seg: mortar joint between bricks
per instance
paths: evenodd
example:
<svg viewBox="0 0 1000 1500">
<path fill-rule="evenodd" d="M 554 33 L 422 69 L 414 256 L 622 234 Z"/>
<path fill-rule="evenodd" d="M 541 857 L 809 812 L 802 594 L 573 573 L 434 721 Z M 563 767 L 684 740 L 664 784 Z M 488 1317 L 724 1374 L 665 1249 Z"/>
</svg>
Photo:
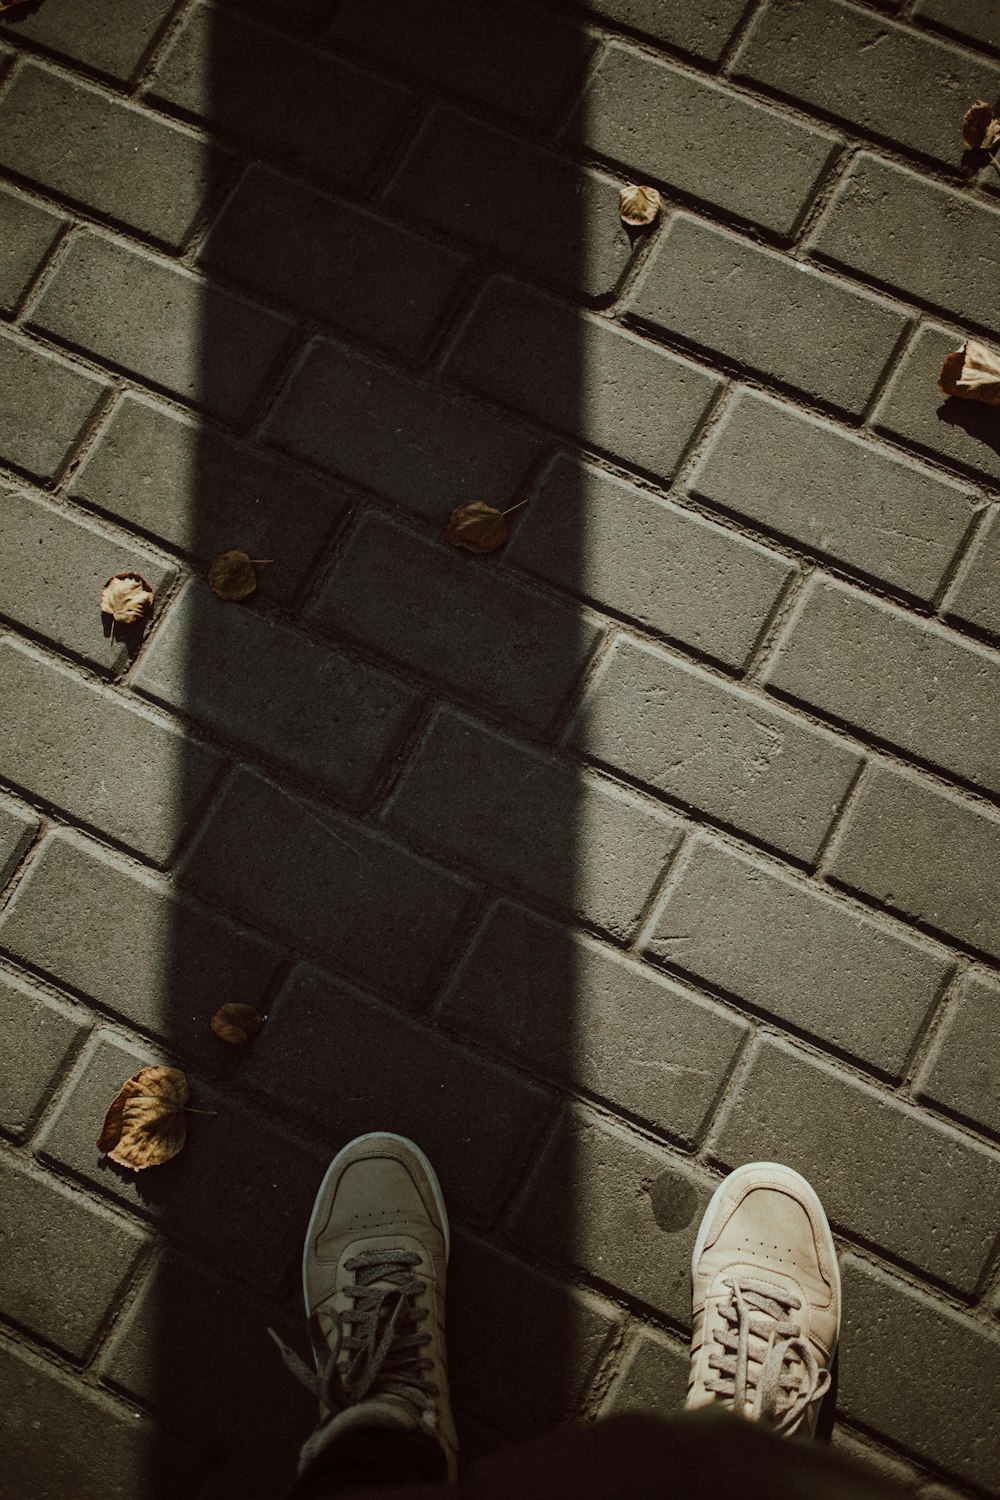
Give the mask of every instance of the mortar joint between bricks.
<svg viewBox="0 0 1000 1500">
<path fill-rule="evenodd" d="M 994 507 L 988 500 L 971 514 L 968 526 L 944 572 L 933 597 L 932 604 L 936 615 L 951 629 L 962 629 L 962 623 L 944 621 L 948 596 L 959 589 L 962 575 L 968 572 L 980 538 L 988 523 Z"/>
<path fill-rule="evenodd" d="M 716 62 L 716 68 L 723 77 L 730 78 L 733 66 L 743 45 L 759 14 L 764 8 L 765 0 L 748 0 L 744 10 L 732 31 Z"/>
<path fill-rule="evenodd" d="M 931 1003 L 915 1036 L 902 1069 L 900 1091 L 903 1096 L 915 1102 L 920 1075 L 949 1014 L 956 1008 L 960 989 L 965 975 L 971 967 L 971 959 L 959 955 L 952 968 L 945 974 L 937 995 Z"/>
<path fill-rule="evenodd" d="M 199 0 L 175 0 L 174 4 L 155 30 L 127 82 L 126 87 L 130 97 L 137 98 L 144 87 L 152 81 L 159 64 L 188 18 L 196 9 Z"/>
<path fill-rule="evenodd" d="M 777 658 L 784 640 L 790 633 L 800 606 L 803 601 L 808 581 L 816 570 L 816 564 L 805 563 L 798 571 L 792 573 L 779 591 L 778 596 L 749 654 L 742 681 L 746 684 L 752 684 L 766 692 L 763 676 L 765 670 Z"/>
<path fill-rule="evenodd" d="M 817 877 L 825 880 L 832 863 L 840 837 L 847 826 L 853 811 L 860 800 L 871 762 L 869 757 L 862 753 L 858 766 L 850 778 L 842 799 L 833 812 L 828 826 L 813 861 L 814 872 Z"/>
</svg>

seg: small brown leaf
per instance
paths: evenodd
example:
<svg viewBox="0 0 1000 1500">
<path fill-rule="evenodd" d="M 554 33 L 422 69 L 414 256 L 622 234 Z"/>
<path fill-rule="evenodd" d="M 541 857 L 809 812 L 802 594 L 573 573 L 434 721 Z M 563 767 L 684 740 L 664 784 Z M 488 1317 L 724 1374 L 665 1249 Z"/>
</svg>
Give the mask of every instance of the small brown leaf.
<svg viewBox="0 0 1000 1500">
<path fill-rule="evenodd" d="M 162 1065 L 145 1067 L 127 1080 L 110 1107 L 97 1143 L 100 1150 L 118 1164 L 136 1171 L 167 1162 L 183 1148 L 187 1136 L 184 1109 L 189 1093 L 186 1077 L 180 1070 Z"/>
<path fill-rule="evenodd" d="M 229 550 L 214 559 L 208 573 L 208 582 L 214 593 L 222 599 L 231 602 L 240 601 L 254 592 L 257 586 L 257 578 L 252 561 L 247 553 L 241 550 Z"/>
<path fill-rule="evenodd" d="M 121 573 L 108 580 L 101 593 L 100 606 L 102 613 L 110 614 L 117 623 L 130 625 L 142 618 L 151 610 L 154 599 L 154 592 L 139 573 Z"/>
<path fill-rule="evenodd" d="M 1000 357 L 986 346 L 969 339 L 960 349 L 949 354 L 945 359 L 939 378 L 939 389 L 946 395 L 993 405 L 1000 406 Z"/>
<path fill-rule="evenodd" d="M 508 530 L 504 512 L 477 500 L 461 505 L 452 512 L 447 526 L 441 538 L 452 545 L 479 554 L 493 552 L 508 540 Z"/>
<path fill-rule="evenodd" d="M 1000 140 L 1000 122 L 996 119 L 992 107 L 985 101 L 977 99 L 967 111 L 963 119 L 963 143 L 969 149 L 990 151 Z"/>
<path fill-rule="evenodd" d="M 635 227 L 644 227 L 653 223 L 659 215 L 663 201 L 657 189 L 646 186 L 630 186 L 622 189 L 620 193 L 620 217 L 625 224 Z"/>
<path fill-rule="evenodd" d="M 256 1008 L 248 1004 L 232 1002 L 222 1006 L 210 1022 L 213 1032 L 225 1042 L 235 1045 L 244 1043 L 261 1028 L 263 1018 Z"/>
<path fill-rule="evenodd" d="M 0 0 L 0 14 L 7 10 L 12 9 L 22 4 L 27 3 L 27 0 Z"/>
</svg>

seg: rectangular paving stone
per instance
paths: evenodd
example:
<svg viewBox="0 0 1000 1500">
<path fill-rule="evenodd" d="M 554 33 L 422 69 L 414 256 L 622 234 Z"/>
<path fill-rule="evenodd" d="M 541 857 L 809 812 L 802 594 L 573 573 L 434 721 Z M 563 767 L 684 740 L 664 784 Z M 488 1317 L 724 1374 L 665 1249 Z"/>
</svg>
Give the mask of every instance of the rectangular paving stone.
<svg viewBox="0 0 1000 1500">
<path fill-rule="evenodd" d="M 76 236 L 32 310 L 31 327 L 234 423 L 243 416 L 286 345 L 290 326 L 276 315 L 254 307 L 221 288 L 207 284 L 185 270 L 87 231 Z"/>
<path fill-rule="evenodd" d="M 824 276 L 809 266 L 736 237 L 685 214 L 675 214 L 626 299 L 627 315 L 717 354 L 726 361 L 857 415 L 864 409 L 907 322 L 906 313 L 884 300 Z"/>
<path fill-rule="evenodd" d="M 337 45 L 355 46 L 380 63 L 402 68 L 433 85 L 461 93 L 494 110 L 536 126 L 544 124 L 561 105 L 583 67 L 592 44 L 579 27 L 530 3 L 509 0 L 500 8 L 485 0 L 350 0 L 338 11 L 331 37 Z"/>
<path fill-rule="evenodd" d="M 7 883 L 36 834 L 39 827 L 39 819 L 31 809 L 7 797 L 0 797 L 0 889 Z"/>
<path fill-rule="evenodd" d="M 1000 748 L 992 725 L 1000 687 L 1000 657 L 935 624 L 912 616 L 818 575 L 809 582 L 781 649 L 764 673 L 770 688 L 810 705 L 822 714 L 861 730 L 987 789 L 1000 790 Z"/>
<path fill-rule="evenodd" d="M 925 600 L 933 597 L 972 521 L 977 496 L 969 486 L 948 479 L 865 442 L 853 434 L 756 393 L 742 389 L 689 483 L 692 495 L 887 583 Z"/>
<path fill-rule="evenodd" d="M 0 165 L 26 180 L 173 247 L 179 247 L 189 234 L 219 164 L 218 155 L 197 135 L 29 60 L 20 68 L 0 99 Z"/>
<path fill-rule="evenodd" d="M 741 0 L 714 0 L 694 6 L 687 0 L 589 0 L 584 9 L 612 23 L 617 23 L 650 36 L 672 47 L 714 61 L 718 59 L 746 9 Z"/>
<path fill-rule="evenodd" d="M 690 1348 L 678 1339 L 643 1326 L 620 1362 L 602 1414 L 644 1413 L 662 1418 L 680 1414 L 686 1398 L 690 1363 Z"/>
<path fill-rule="evenodd" d="M 1000 633 L 1000 514 L 996 505 L 990 511 L 974 545 L 969 566 L 961 573 L 957 586 L 951 591 L 944 613 L 948 621 L 956 620 L 995 636 Z"/>
<path fill-rule="evenodd" d="M 877 15 L 834 0 L 771 0 L 757 15 L 734 63 L 734 76 L 771 91 L 801 107 L 823 113 L 859 131 L 873 135 L 940 162 L 953 170 L 956 165 L 956 98 L 994 98 L 1000 88 L 1000 67 Z"/>
<path fill-rule="evenodd" d="M 672 193 L 695 199 L 782 236 L 791 235 L 839 145 L 832 136 L 764 105 L 625 45 L 616 44 L 605 51 L 569 128 L 573 141 L 646 181 L 658 183 Z M 726 140 L 728 149 L 720 155 L 719 141 Z"/>
<path fill-rule="evenodd" d="M 858 1080 L 782 1040 L 764 1036 L 754 1043 L 747 1072 L 731 1095 L 711 1136 L 710 1151 L 718 1163 L 733 1168 L 748 1160 L 780 1160 L 804 1174 L 817 1191 L 832 1223 L 962 1292 L 971 1293 L 991 1253 L 996 1221 L 993 1211 L 1000 1174 L 1000 1156 L 894 1097 Z"/>
<path fill-rule="evenodd" d="M 0 315 L 11 315 L 67 222 L 55 212 L 31 201 L 12 190 L 3 187 L 0 191 Z"/>
<path fill-rule="evenodd" d="M 2 29 L 12 40 L 24 39 L 41 44 L 47 50 L 81 64 L 86 68 L 122 81 L 131 77 L 173 7 L 173 0 L 47 0 L 44 5 L 21 13 L 7 21 Z"/>
<path fill-rule="evenodd" d="M 4 538 L 4 567 L 0 572 L 0 614 L 103 670 L 118 671 L 126 665 L 136 646 L 135 632 L 128 632 L 129 640 L 112 638 L 110 616 L 103 615 L 98 607 L 102 589 L 115 573 L 139 572 L 157 597 L 176 576 L 168 561 L 135 542 L 124 545 L 120 537 L 38 497 L 0 483 L 0 509 Z"/>
<path fill-rule="evenodd" d="M 181 876 L 184 882 L 268 933 L 412 1004 L 451 945 L 472 893 L 468 882 L 427 862 L 356 822 L 282 791 L 252 772 L 240 768 L 212 810 Z"/>
<path fill-rule="evenodd" d="M 434 1163 L 448 1201 L 460 1213 L 481 1220 L 492 1218 L 531 1155 L 533 1145 L 551 1110 L 548 1094 L 428 1029 L 310 969 L 299 969 L 282 996 L 277 1013 L 270 1017 L 247 1065 L 250 1080 L 284 1106 L 302 1112 L 327 1140 L 343 1143 L 371 1129 L 389 1130 L 419 1141 Z M 344 1046 L 351 1036 L 364 1046 Z"/>
<path fill-rule="evenodd" d="M 255 598 L 286 601 L 297 592 L 346 505 L 347 497 L 330 483 L 322 484 L 282 462 L 238 444 L 159 405 L 127 392 L 118 402 L 97 443 L 74 476 L 70 496 L 168 544 L 193 559 L 204 572 L 217 554 L 238 546 L 254 557 L 272 557 L 273 563 L 259 570 Z"/>
<path fill-rule="evenodd" d="M 866 779 L 845 831 L 840 835 L 829 871 L 832 878 L 970 946 L 1000 956 L 1000 820 L 989 808 L 945 793 L 926 780 L 877 764 Z"/>
<path fill-rule="evenodd" d="M 569 457 L 558 458 L 529 504 L 518 516 L 515 535 L 503 551 L 504 559 L 588 600 L 736 668 L 744 667 L 794 567 L 785 558 L 701 517 Z"/>
<path fill-rule="evenodd" d="M 108 1106 L 126 1079 L 145 1066 L 165 1060 L 159 1055 L 124 1046 L 108 1033 L 99 1032 L 86 1058 L 85 1066 L 45 1129 L 37 1150 L 44 1158 L 152 1223 L 174 1244 L 195 1246 L 199 1254 L 265 1290 L 285 1289 L 300 1264 L 302 1238 L 315 1193 L 329 1159 L 279 1131 L 226 1094 L 217 1093 L 188 1073 L 192 1106 L 217 1112 L 214 1118 L 191 1116 L 182 1158 L 159 1169 L 155 1193 L 136 1174 L 117 1168 L 99 1153 L 96 1144 Z"/>
<path fill-rule="evenodd" d="M 353 805 L 365 801 L 419 699 L 416 690 L 377 668 L 351 659 L 283 622 L 217 600 L 202 580 L 189 582 L 141 659 L 131 683 L 139 692 L 207 726 L 223 738 Z M 238 662 L 253 663 L 251 671 L 233 671 Z"/>
<path fill-rule="evenodd" d="M 285 0 L 222 0 L 222 3 L 238 9 L 273 26 L 293 32 L 297 35 L 309 35 L 323 30 L 323 24 L 330 12 L 329 0 L 297 0 L 294 9 L 290 9 Z"/>
<path fill-rule="evenodd" d="M 859 913 L 813 884 L 745 856 L 704 835 L 697 835 L 669 885 L 643 947 L 647 955 L 807 1033 L 892 1076 L 899 1077 L 928 1012 L 941 993 L 952 966 L 947 952 L 909 935 L 899 927 Z"/>
<path fill-rule="evenodd" d="M 330 573 L 310 614 L 318 624 L 333 631 L 338 639 L 351 638 L 452 688 L 490 709 L 543 730 L 553 723 L 600 636 L 597 626 L 574 607 L 524 586 L 496 568 L 469 566 L 469 557 L 370 514 L 364 517 Z M 356 713 L 366 694 L 362 688 L 350 712 Z"/>
<path fill-rule="evenodd" d="M 67 829 L 50 834 L 0 917 L 0 948 L 63 986 L 211 1068 L 223 1069 L 230 1059 L 208 1025 L 219 1006 L 233 1000 L 264 1007 L 278 955 L 257 937 L 237 932 L 214 915 L 182 900 L 164 878 L 125 862 L 91 840 Z M 99 942 L 80 942 L 81 932 L 99 934 Z"/>
<path fill-rule="evenodd" d="M 461 256 L 402 228 L 255 164 L 248 171 L 212 229 L 200 261 L 263 294 L 404 356 L 415 357 L 453 301 L 468 262 Z"/>
<path fill-rule="evenodd" d="M 64 1188 L 56 1179 L 3 1152 L 0 1156 L 0 1191 L 4 1204 L 4 1221 L 0 1236 L 0 1305 L 22 1328 L 81 1363 L 105 1321 L 111 1314 L 146 1239 L 136 1225 L 93 1204 L 81 1194 Z"/>
<path fill-rule="evenodd" d="M 40 480 L 52 480 L 81 435 L 99 402 L 110 389 L 109 383 L 94 376 L 49 351 L 44 350 L 21 337 L 0 334 L 0 460 Z"/>
<path fill-rule="evenodd" d="M 16 1045 L 6 1045 L 0 1058 L 0 1128 L 17 1139 L 23 1139 L 46 1102 L 54 1080 L 86 1033 L 88 1021 L 81 1009 L 59 1003 L 24 977 L 0 968 L 0 1029 L 6 1038 L 16 1038 Z"/>
<path fill-rule="evenodd" d="M 578 749 L 600 765 L 625 773 L 657 791 L 807 863 L 815 860 L 827 830 L 862 761 L 859 752 L 801 719 L 772 709 L 767 700 L 671 657 L 623 639 L 617 643 L 580 708 L 571 736 Z"/>
<path fill-rule="evenodd" d="M 988 406 L 942 395 L 937 383 L 947 354 L 962 347 L 963 337 L 931 323 L 921 327 L 874 414 L 875 430 L 941 461 L 996 481 L 1000 476 L 1000 444 L 996 439 L 995 418 Z"/>
<path fill-rule="evenodd" d="M 504 900 L 493 908 L 436 1011 L 445 1024 L 478 1043 L 567 1088 L 585 1090 L 689 1143 L 695 1141 L 747 1034 L 746 1023 L 577 931 L 550 922 Z"/>
<path fill-rule="evenodd" d="M 811 252 L 821 259 L 843 267 L 970 324 L 989 327 L 991 301 L 996 293 L 996 274 L 992 257 L 1000 227 L 1000 212 L 962 192 L 950 190 L 884 160 L 864 153 L 857 157 L 826 212 L 811 243 Z"/>
<path fill-rule="evenodd" d="M 717 377 L 622 330 L 603 319 L 582 314 L 514 282 L 499 277 L 488 284 L 445 368 L 449 376 L 584 443 L 666 479 L 671 478 L 720 385 Z"/>
<path fill-rule="evenodd" d="M 632 246 L 619 214 L 619 184 L 562 156 L 527 144 L 447 107 L 440 107 L 428 119 L 392 185 L 390 201 L 410 219 L 428 223 L 441 232 L 465 240 L 526 270 L 540 279 L 569 287 L 594 300 L 611 295 L 632 256 Z"/>
<path fill-rule="evenodd" d="M 0 698 L 9 714 L 6 734 L 0 742 L 0 776 L 16 785 L 30 784 L 31 793 L 161 865 L 168 862 L 190 818 L 200 805 L 222 761 L 216 752 L 193 742 L 172 723 L 131 703 L 124 695 L 87 680 L 7 636 L 0 643 Z"/>
<path fill-rule="evenodd" d="M 973 971 L 963 977 L 957 995 L 947 1011 L 942 1025 L 935 1036 L 930 1053 L 921 1071 L 915 1097 L 972 1121 L 994 1135 L 1000 1135 L 1000 1075 L 996 1067 L 996 1039 L 1000 1025 L 1000 986 L 992 977 Z"/>
<path fill-rule="evenodd" d="M 961 1483 L 979 1485 L 987 1492 L 994 1487 L 1000 1461 L 1000 1440 L 993 1397 L 1000 1375 L 1000 1340 L 977 1321 L 855 1257 L 846 1256 L 842 1265 L 844 1321 L 837 1402 L 838 1411 L 951 1474 Z M 933 1350 L 935 1379 L 927 1381 L 926 1350 Z"/>
<path fill-rule="evenodd" d="M 658 875 L 680 839 L 679 822 L 648 803 L 560 760 L 511 741 L 452 711 L 437 713 L 429 733 L 409 765 L 384 815 L 387 825 L 439 858 L 472 868 L 485 879 L 516 888 L 549 909 L 570 913 L 623 941 L 629 938 Z"/>
<path fill-rule="evenodd" d="M 235 13 L 200 6 L 191 11 L 159 63 L 147 99 L 205 122 L 224 137 L 246 137 L 264 154 L 306 174 L 358 187 L 369 176 L 406 108 L 410 95 L 384 78 L 376 78 L 291 38 L 282 38 Z"/>
<path fill-rule="evenodd" d="M 913 13 L 917 19 L 935 24 L 974 43 L 980 43 L 1000 53 L 1000 17 L 991 6 L 982 6 L 981 0 L 919 0 Z"/>
<path fill-rule="evenodd" d="M 517 500 L 523 475 L 538 451 L 538 444 L 499 416 L 387 370 L 330 342 L 318 341 L 279 402 L 265 429 L 267 440 L 279 448 L 385 496 L 411 510 L 445 524 L 451 508 L 466 501 L 479 500 L 502 507 Z"/>
<path fill-rule="evenodd" d="M 705 1170 L 677 1153 L 655 1146 L 617 1126 L 609 1125 L 588 1109 L 570 1104 L 565 1108 L 533 1174 L 511 1213 L 510 1230 L 515 1240 L 534 1252 L 573 1264 L 587 1274 L 686 1327 L 691 1323 L 690 1262 L 697 1230 L 714 1185 Z"/>
</svg>

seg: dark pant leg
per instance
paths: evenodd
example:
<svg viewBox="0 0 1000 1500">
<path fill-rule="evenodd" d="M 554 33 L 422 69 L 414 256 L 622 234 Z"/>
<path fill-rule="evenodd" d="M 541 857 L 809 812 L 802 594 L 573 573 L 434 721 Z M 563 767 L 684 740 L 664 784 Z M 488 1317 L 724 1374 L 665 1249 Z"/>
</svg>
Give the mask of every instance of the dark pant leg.
<svg viewBox="0 0 1000 1500">
<path fill-rule="evenodd" d="M 425 1436 L 381 1429 L 368 1429 L 349 1433 L 317 1457 L 293 1489 L 290 1500 L 323 1500 L 375 1490 L 407 1486 L 444 1483 L 447 1472 L 446 1458 L 438 1444 Z"/>
</svg>

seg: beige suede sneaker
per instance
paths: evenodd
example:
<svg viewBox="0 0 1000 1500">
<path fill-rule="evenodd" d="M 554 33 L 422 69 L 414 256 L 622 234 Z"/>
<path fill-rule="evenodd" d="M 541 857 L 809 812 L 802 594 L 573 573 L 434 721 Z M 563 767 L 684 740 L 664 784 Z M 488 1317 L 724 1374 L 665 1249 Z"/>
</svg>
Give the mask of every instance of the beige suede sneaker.
<svg viewBox="0 0 1000 1500">
<path fill-rule="evenodd" d="M 737 1169 L 720 1184 L 706 1210 L 693 1251 L 693 1332 L 687 1407 L 691 1409 L 719 1401 L 745 1417 L 764 1421 L 781 1433 L 814 1432 L 820 1401 L 830 1385 L 830 1369 L 839 1335 L 841 1300 L 839 1269 L 829 1223 L 815 1191 L 799 1173 L 778 1163 L 756 1162 Z"/>
<path fill-rule="evenodd" d="M 380 1428 L 434 1438 L 445 1452 L 449 1480 L 454 1481 L 457 1467 L 457 1445 L 449 1399 L 444 1336 L 444 1302 L 450 1234 L 442 1193 L 434 1171 L 420 1149 L 400 1135 L 374 1133 L 356 1138 L 335 1157 L 320 1187 L 308 1227 L 303 1256 L 303 1291 L 317 1375 L 282 1344 L 285 1360 L 320 1398 L 320 1424 L 301 1452 L 300 1472 L 345 1433 Z"/>
</svg>

